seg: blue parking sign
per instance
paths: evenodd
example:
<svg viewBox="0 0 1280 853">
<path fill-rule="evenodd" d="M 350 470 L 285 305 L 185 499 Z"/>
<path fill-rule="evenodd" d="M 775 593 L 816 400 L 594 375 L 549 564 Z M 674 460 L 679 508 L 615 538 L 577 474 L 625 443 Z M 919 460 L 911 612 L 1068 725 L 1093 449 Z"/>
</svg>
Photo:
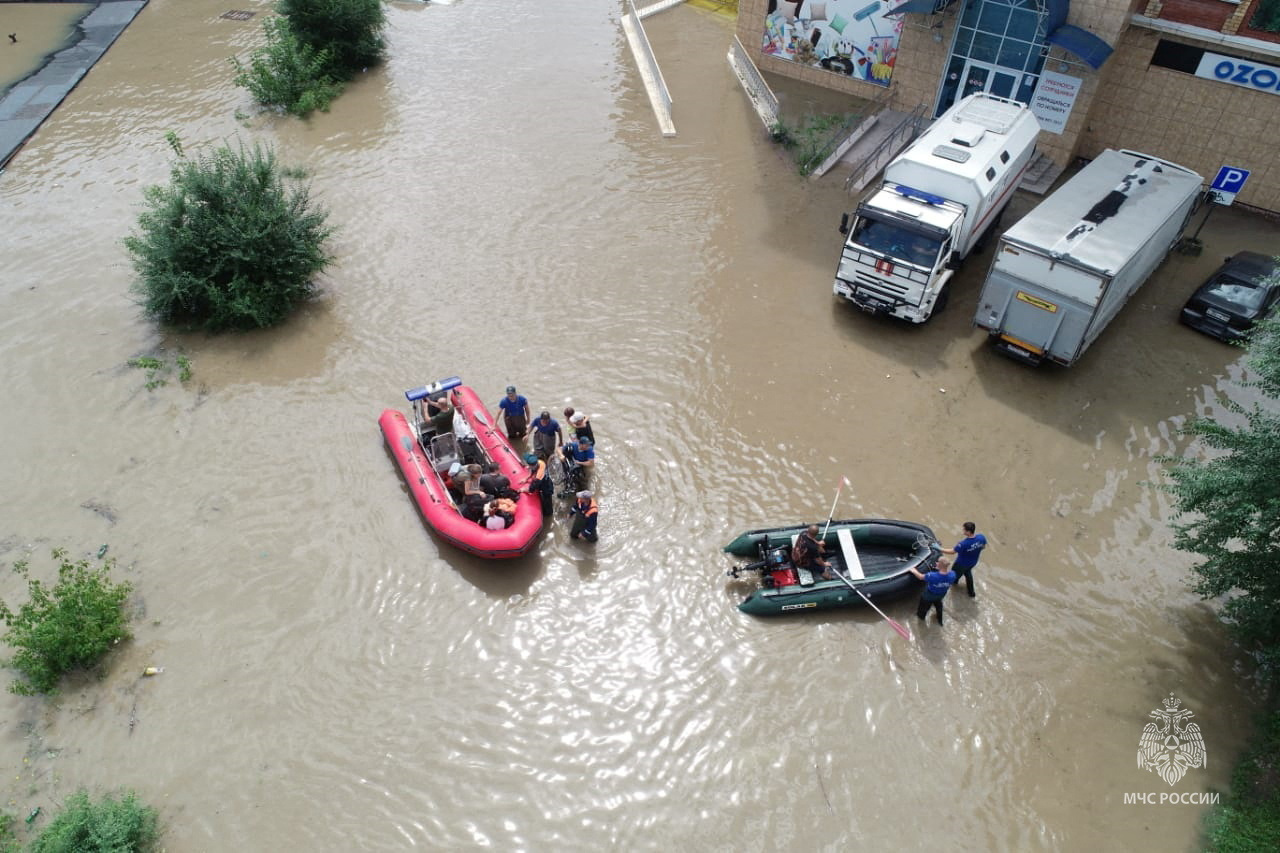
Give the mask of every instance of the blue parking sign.
<svg viewBox="0 0 1280 853">
<path fill-rule="evenodd" d="M 1240 192 L 1250 174 L 1250 170 L 1229 166 L 1223 166 L 1211 185 L 1211 189 L 1216 195 L 1215 199 L 1219 204 L 1230 205 L 1236 194 Z"/>
</svg>

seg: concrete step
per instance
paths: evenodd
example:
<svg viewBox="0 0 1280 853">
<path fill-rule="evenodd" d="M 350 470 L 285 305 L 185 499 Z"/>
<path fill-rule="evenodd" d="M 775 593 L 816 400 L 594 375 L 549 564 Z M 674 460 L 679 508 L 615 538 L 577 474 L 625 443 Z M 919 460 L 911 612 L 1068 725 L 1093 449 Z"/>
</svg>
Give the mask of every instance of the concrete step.
<svg viewBox="0 0 1280 853">
<path fill-rule="evenodd" d="M 841 159 L 840 165 L 847 167 L 848 171 L 840 170 L 846 179 L 853 177 L 853 182 L 850 186 L 850 192 L 859 192 L 878 176 L 883 169 L 915 138 L 912 134 L 901 134 L 895 143 L 877 152 L 877 148 L 889 137 L 897 131 L 904 120 L 910 117 L 909 113 L 892 110 L 884 110 L 877 114 L 877 120 Z M 875 162 L 869 161 L 875 154 Z"/>
<path fill-rule="evenodd" d="M 1038 195 L 1046 194 L 1063 171 L 1064 168 L 1042 153 L 1038 153 L 1030 165 L 1018 188 Z"/>
<path fill-rule="evenodd" d="M 855 127 L 851 131 L 846 138 L 839 143 L 831 154 L 811 173 L 810 178 L 816 180 L 824 175 L 837 165 L 844 162 L 844 156 L 878 123 L 878 117 L 875 113 L 866 117 Z"/>
</svg>

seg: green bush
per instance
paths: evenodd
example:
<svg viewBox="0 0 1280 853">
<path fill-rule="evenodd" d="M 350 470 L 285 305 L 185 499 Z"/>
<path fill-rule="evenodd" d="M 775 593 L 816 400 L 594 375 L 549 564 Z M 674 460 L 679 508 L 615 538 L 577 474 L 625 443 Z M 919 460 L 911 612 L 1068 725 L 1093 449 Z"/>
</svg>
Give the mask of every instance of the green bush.
<svg viewBox="0 0 1280 853">
<path fill-rule="evenodd" d="M 15 831 L 16 819 L 13 815 L 6 813 L 0 813 L 0 853 L 18 853 L 21 847 Z"/>
<path fill-rule="evenodd" d="M 1280 0 L 1260 0 L 1249 23 L 1249 27 L 1273 33 L 1280 33 Z"/>
<path fill-rule="evenodd" d="M 80 790 L 68 798 L 63 808 L 31 844 L 31 853 L 141 853 L 154 849 L 158 838 L 157 815 L 154 809 L 141 803 L 133 792 L 126 791 L 118 799 L 108 793 L 98 802 L 91 802 L 86 791 Z"/>
<path fill-rule="evenodd" d="M 296 305 L 314 295 L 314 277 L 331 262 L 323 246 L 332 231 L 326 224 L 327 212 L 313 205 L 306 185 L 296 182 L 298 175 L 280 168 L 272 151 L 256 145 L 251 149 L 222 147 L 194 161 L 181 156 L 181 146 L 170 140 L 179 154 L 168 186 L 152 186 L 145 189 L 146 208 L 138 219 L 139 232 L 123 240 L 139 278 L 134 287 L 147 314 L 161 321 L 213 332 L 271 326 L 283 321 Z"/>
<path fill-rule="evenodd" d="M 1262 724 L 1253 742 L 1234 770 L 1230 798 L 1212 811 L 1206 821 L 1207 849 L 1216 853 L 1251 853 L 1255 851 L 1280 849 L 1280 712 L 1272 712 Z"/>
<path fill-rule="evenodd" d="M 93 665 L 117 643 L 130 637 L 123 606 L 132 589 L 127 582 L 115 584 L 108 577 L 115 560 L 108 560 L 94 568 L 87 559 L 71 562 L 64 551 L 56 548 L 52 553 L 54 560 L 60 562 L 57 583 L 50 589 L 38 580 L 30 578 L 28 563 L 24 559 L 15 563 L 12 569 L 27 580 L 30 599 L 15 612 L 4 602 L 0 600 L 0 617 L 8 627 L 4 642 L 17 650 L 10 663 L 24 678 L 11 684 L 10 690 L 23 696 L 52 692 L 63 673 Z"/>
<path fill-rule="evenodd" d="M 247 68 L 236 58 L 231 59 L 236 69 L 235 83 L 247 89 L 256 101 L 264 105 L 278 107 L 291 114 L 303 117 L 315 110 L 327 111 L 331 103 L 342 92 L 342 85 L 331 77 L 332 53 L 327 50 L 317 50 L 299 40 L 283 18 L 269 18 L 263 23 L 267 44 L 251 53 Z"/>
<path fill-rule="evenodd" d="M 386 45 L 382 35 L 386 20 L 381 0 L 278 0 L 277 11 L 287 19 L 289 28 L 300 41 L 318 53 L 327 52 L 332 60 L 327 72 L 336 79 L 345 81 L 361 70 L 380 63 L 385 55 Z"/>
<path fill-rule="evenodd" d="M 854 114 L 847 115 L 833 114 L 834 115 L 807 116 L 797 125 L 789 125 L 780 119 L 769 129 L 771 140 L 792 152 L 801 176 L 809 176 L 833 150 L 847 130 L 852 127 L 852 123 L 858 116 Z"/>
</svg>

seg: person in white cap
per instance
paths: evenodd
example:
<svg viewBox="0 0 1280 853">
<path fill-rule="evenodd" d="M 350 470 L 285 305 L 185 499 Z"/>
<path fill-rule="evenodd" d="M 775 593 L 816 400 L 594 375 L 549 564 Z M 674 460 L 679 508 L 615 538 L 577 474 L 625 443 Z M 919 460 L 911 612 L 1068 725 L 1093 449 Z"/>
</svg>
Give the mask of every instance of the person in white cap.
<svg viewBox="0 0 1280 853">
<path fill-rule="evenodd" d="M 566 407 L 564 411 L 564 415 L 574 433 L 574 437 L 584 436 L 584 434 L 593 446 L 595 443 L 594 434 L 587 415 L 582 412 L 575 412 L 574 407 Z"/>
<path fill-rule="evenodd" d="M 575 502 L 570 511 L 573 521 L 570 532 L 571 538 L 578 539 L 589 542 L 596 542 L 598 538 L 597 528 L 598 514 L 598 507 L 591 490 L 581 490 L 576 495 Z"/>
</svg>

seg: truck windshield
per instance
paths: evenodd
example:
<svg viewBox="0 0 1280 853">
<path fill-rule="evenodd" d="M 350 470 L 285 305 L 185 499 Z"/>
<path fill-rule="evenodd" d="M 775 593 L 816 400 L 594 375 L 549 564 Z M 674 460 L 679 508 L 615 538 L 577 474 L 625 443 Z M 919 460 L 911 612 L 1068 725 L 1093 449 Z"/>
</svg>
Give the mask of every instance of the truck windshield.
<svg viewBox="0 0 1280 853">
<path fill-rule="evenodd" d="M 912 231 L 897 224 L 859 216 L 850 240 L 855 244 L 872 252 L 928 269 L 933 269 L 936 265 L 941 246 L 940 241 L 927 235 Z"/>
</svg>

